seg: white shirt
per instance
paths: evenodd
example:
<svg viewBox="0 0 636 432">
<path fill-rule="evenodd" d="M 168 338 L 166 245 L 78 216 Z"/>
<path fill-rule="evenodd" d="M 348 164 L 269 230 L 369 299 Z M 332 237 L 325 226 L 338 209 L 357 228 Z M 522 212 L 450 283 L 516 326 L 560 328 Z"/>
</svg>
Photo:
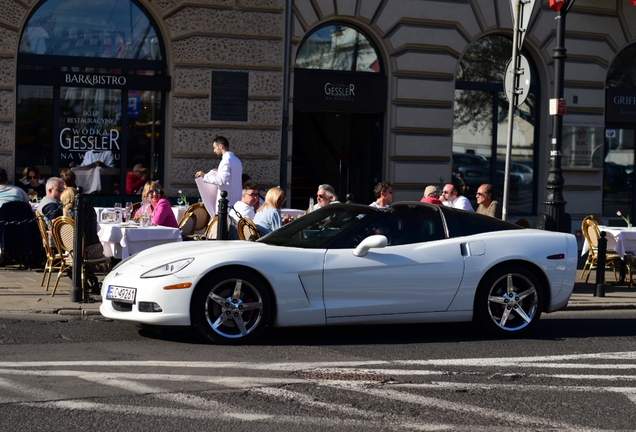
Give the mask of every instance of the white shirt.
<svg viewBox="0 0 636 432">
<path fill-rule="evenodd" d="M 228 151 L 223 154 L 222 158 L 217 170 L 212 170 L 203 176 L 203 180 L 208 183 L 218 185 L 217 202 L 221 199 L 221 193 L 224 189 L 228 194 L 227 199 L 229 203 L 235 203 L 241 200 L 242 196 L 242 163 L 232 152 Z"/>
<path fill-rule="evenodd" d="M 321 207 L 318 203 L 313 206 L 312 211 L 321 208 Z M 342 203 L 340 201 L 336 200 L 329 202 L 329 205 L 332 204 Z"/>
<path fill-rule="evenodd" d="M 461 195 L 454 200 L 452 201 L 444 201 L 443 204 L 450 207 L 455 208 L 466 210 L 475 212 L 470 202 L 465 196 Z"/>
<path fill-rule="evenodd" d="M 253 207 L 247 204 L 242 201 L 237 201 L 233 206 L 234 210 L 230 209 L 229 212 L 230 216 L 238 223 L 239 219 L 238 215 L 236 211 L 243 217 L 249 218 L 250 220 L 254 220 L 255 211 Z"/>
<path fill-rule="evenodd" d="M 385 210 L 387 210 L 389 207 L 388 203 L 386 206 L 381 206 L 374 201 L 374 202 L 369 205 L 369 206 L 380 209 Z"/>
<path fill-rule="evenodd" d="M 30 201 L 29 197 L 23 189 L 14 186 L 8 185 L 0 185 L 0 205 L 4 204 L 8 202 L 17 201 L 21 201 L 29 204 Z"/>
<path fill-rule="evenodd" d="M 98 161 L 103 163 L 106 166 L 110 168 L 114 168 L 114 156 L 112 152 L 107 150 L 107 151 L 97 152 L 90 150 L 85 152 L 83 160 L 81 166 L 86 166 Z"/>
</svg>

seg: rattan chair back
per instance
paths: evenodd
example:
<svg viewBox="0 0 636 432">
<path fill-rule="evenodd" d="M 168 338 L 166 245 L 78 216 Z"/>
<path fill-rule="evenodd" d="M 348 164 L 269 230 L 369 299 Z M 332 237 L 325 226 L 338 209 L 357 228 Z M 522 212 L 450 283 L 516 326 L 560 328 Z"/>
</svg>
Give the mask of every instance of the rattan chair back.
<svg viewBox="0 0 636 432">
<path fill-rule="evenodd" d="M 253 241 L 260 238 L 260 233 L 258 229 L 252 220 L 248 218 L 244 217 L 239 219 L 238 224 L 238 235 L 241 240 L 246 240 Z"/>
</svg>

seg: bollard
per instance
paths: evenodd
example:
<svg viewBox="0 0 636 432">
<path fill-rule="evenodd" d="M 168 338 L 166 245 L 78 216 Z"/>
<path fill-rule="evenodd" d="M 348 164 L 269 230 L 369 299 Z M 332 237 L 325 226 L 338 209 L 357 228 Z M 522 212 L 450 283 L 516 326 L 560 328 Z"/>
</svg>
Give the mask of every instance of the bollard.
<svg viewBox="0 0 636 432">
<path fill-rule="evenodd" d="M 78 186 L 73 205 L 75 214 L 74 225 L 73 259 L 72 270 L 72 286 L 69 291 L 69 297 L 71 302 L 81 302 L 83 299 L 82 280 L 83 246 L 83 225 L 82 221 L 83 219 L 81 202 L 83 189 Z"/>
<path fill-rule="evenodd" d="M 606 260 L 607 242 L 606 235 L 605 231 L 601 231 L 599 241 L 598 239 L 597 258 L 596 290 L 595 290 L 594 296 L 599 297 L 605 297 L 605 270 Z"/>
<path fill-rule="evenodd" d="M 217 239 L 222 240 L 228 240 L 227 214 L 228 208 L 227 191 L 221 191 L 221 198 L 218 202 L 218 212 L 217 235 Z"/>
</svg>

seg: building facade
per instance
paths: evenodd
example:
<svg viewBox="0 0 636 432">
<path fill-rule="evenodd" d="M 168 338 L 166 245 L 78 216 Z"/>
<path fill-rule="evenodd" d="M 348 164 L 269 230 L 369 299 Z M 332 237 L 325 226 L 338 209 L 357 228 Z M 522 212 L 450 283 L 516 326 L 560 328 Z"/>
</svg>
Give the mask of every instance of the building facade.
<svg viewBox="0 0 636 432">
<path fill-rule="evenodd" d="M 463 176 L 471 200 L 480 183 L 491 183 L 502 192 L 508 124 L 505 73 L 512 50 L 512 18 L 509 0 L 201 0 L 197 1 L 165 0 L 106 1 L 98 0 L 0 0 L 0 164 L 18 180 L 27 166 L 36 166 L 43 178 L 71 165 L 99 197 L 112 200 L 125 194 L 126 175 L 141 164 L 148 176 L 161 181 L 170 197 L 179 190 L 196 197 L 193 173 L 219 164 L 211 148 L 214 136 L 225 135 L 250 177 L 265 188 L 285 183 L 293 207 L 304 208 L 320 183 L 331 183 L 343 199 L 350 192 L 357 202 L 370 203 L 375 182 L 391 181 L 397 200 L 419 200 L 426 185 L 446 183 L 456 175 Z M 607 220 L 617 219 L 616 212 L 635 214 L 633 171 L 636 109 L 636 8 L 627 0 L 577 0 L 567 15 L 565 82 L 567 112 L 563 119 L 564 199 L 574 224 L 587 214 L 601 215 Z M 544 210 L 553 118 L 548 107 L 554 91 L 555 12 L 549 8 L 549 0 L 536 0 L 521 52 L 527 60 L 527 98 L 514 112 L 508 219 L 532 219 Z M 291 50 L 286 68 L 287 28 Z M 95 175 L 95 161 L 103 162 Z"/>
</svg>

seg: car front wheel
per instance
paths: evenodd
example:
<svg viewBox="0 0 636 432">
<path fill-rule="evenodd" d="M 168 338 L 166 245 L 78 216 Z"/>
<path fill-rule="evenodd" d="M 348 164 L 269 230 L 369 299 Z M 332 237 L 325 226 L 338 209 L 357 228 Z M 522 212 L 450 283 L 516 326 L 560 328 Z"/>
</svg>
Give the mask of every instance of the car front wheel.
<svg viewBox="0 0 636 432">
<path fill-rule="evenodd" d="M 501 336 L 521 333 L 527 331 L 534 326 L 539 319 L 542 312 L 542 288 L 536 277 L 526 268 L 516 265 L 510 265 L 492 273 L 483 279 L 479 286 L 476 297 L 474 314 L 479 323 L 489 332 Z"/>
<path fill-rule="evenodd" d="M 230 270 L 204 278 L 198 285 L 193 298 L 192 311 L 194 325 L 203 335 L 214 342 L 222 344 L 242 344 L 251 342 L 259 336 L 266 327 L 271 311 L 271 304 L 268 292 L 263 283 L 256 277 L 249 272 L 238 270 Z"/>
</svg>

